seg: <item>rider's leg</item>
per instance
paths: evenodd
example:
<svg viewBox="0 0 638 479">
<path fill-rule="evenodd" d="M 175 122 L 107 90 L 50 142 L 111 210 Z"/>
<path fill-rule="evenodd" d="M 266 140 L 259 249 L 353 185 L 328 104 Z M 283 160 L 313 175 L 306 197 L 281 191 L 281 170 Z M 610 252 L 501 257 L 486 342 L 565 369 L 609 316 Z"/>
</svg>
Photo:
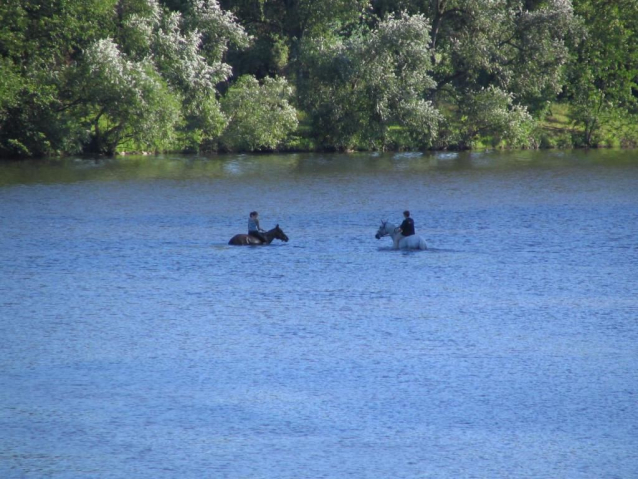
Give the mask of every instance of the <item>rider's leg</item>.
<svg viewBox="0 0 638 479">
<path fill-rule="evenodd" d="M 257 231 L 251 231 L 250 230 L 249 235 L 255 238 L 260 240 L 261 242 L 266 243 L 267 241 L 267 240 L 263 234 Z"/>
</svg>

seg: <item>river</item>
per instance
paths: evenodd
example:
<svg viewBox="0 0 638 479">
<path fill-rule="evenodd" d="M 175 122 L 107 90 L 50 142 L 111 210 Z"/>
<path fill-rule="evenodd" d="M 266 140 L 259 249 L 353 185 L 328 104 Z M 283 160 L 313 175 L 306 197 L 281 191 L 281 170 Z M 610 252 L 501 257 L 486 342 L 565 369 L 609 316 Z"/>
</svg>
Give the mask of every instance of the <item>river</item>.
<svg viewBox="0 0 638 479">
<path fill-rule="evenodd" d="M 632 150 L 437 153 L 236 155 L 207 158 L 176 156 L 0 163 L 0 478 L 359 479 L 636 478 L 638 471 L 638 155 Z M 399 223 L 408 208 L 430 250 L 419 252 L 394 251 L 389 238 L 374 239 L 381 220 Z M 229 237 L 244 231 L 251 210 L 258 210 L 264 228 L 279 224 L 291 240 L 262 247 L 228 247 Z"/>
</svg>

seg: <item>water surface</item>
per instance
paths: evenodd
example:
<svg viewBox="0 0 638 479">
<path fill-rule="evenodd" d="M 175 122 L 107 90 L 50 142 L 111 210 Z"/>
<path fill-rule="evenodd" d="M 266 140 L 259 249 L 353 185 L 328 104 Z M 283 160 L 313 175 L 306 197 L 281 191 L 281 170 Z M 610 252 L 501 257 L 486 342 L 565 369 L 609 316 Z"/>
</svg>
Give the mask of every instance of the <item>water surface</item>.
<svg viewBox="0 0 638 479">
<path fill-rule="evenodd" d="M 232 156 L 201 158 L 176 156 L 10 163 L 0 165 L 0 472 L 3 478 L 408 478 L 635 478 L 638 473 L 638 156 L 634 151 L 476 153 Z M 373 238 L 381 218 L 400 223 L 402 210 L 409 209 L 431 250 L 423 252 L 392 251 L 390 240 Z M 251 210 L 259 210 L 263 227 L 282 226 L 291 241 L 260 248 L 227 246 L 228 238 L 244 230 Z"/>
</svg>

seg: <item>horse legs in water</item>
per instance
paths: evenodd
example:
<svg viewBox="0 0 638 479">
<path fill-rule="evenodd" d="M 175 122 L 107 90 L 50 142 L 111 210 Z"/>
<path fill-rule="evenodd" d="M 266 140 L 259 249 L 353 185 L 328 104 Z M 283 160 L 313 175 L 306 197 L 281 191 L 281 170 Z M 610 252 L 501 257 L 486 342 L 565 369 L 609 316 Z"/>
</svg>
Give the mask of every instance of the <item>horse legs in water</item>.
<svg viewBox="0 0 638 479">
<path fill-rule="evenodd" d="M 393 241 L 393 249 L 415 249 L 426 250 L 427 246 L 425 241 L 421 236 L 413 235 L 405 237 L 400 233 L 394 225 L 386 221 L 383 221 L 375 236 L 378 239 L 385 236 L 390 236 Z"/>
<path fill-rule="evenodd" d="M 231 238 L 228 244 L 231 245 L 258 245 L 269 244 L 275 239 L 287 242 L 289 239 L 277 223 L 276 227 L 262 234 L 266 238 L 266 242 L 263 242 L 259 239 L 255 237 L 245 234 L 237 234 Z"/>
<path fill-rule="evenodd" d="M 426 250 L 427 246 L 424 239 L 420 236 L 415 235 L 411 235 L 406 237 L 401 236 L 398 243 L 398 249 L 421 250 Z"/>
</svg>

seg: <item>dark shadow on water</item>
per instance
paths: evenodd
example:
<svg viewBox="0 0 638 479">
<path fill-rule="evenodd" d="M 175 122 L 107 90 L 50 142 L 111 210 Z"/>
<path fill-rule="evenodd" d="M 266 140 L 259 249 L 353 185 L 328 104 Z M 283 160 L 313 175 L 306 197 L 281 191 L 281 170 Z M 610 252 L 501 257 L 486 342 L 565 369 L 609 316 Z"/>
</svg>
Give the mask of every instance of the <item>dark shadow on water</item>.
<svg viewBox="0 0 638 479">
<path fill-rule="evenodd" d="M 274 248 L 285 247 L 289 245 L 283 243 L 279 244 L 261 245 L 230 245 L 227 243 L 210 243 L 210 247 L 217 249 L 250 249 L 250 250 L 254 249 L 269 248 L 267 249 Z"/>
</svg>

